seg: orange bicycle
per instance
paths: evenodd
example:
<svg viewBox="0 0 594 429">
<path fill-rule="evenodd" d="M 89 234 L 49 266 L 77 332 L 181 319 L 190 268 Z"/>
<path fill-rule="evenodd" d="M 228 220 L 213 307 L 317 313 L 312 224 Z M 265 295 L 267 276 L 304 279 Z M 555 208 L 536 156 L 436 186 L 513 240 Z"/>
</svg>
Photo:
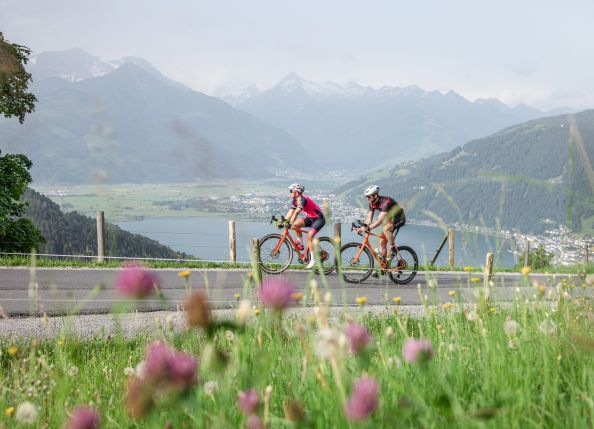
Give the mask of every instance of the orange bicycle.
<svg viewBox="0 0 594 429">
<path fill-rule="evenodd" d="M 289 268 L 296 252 L 299 264 L 307 264 L 310 260 L 310 253 L 308 244 L 301 251 L 299 245 L 299 240 L 293 238 L 290 231 L 299 231 L 303 233 L 307 233 L 307 231 L 297 228 L 289 227 L 288 221 L 282 215 L 280 221 L 273 215 L 270 223 L 275 225 L 279 230 L 283 229 L 282 234 L 269 234 L 261 238 L 259 244 L 260 261 L 263 271 L 272 274 L 279 274 Z M 318 248 L 319 255 L 317 259 L 318 260 L 324 274 L 328 274 L 333 271 L 335 259 L 335 250 L 334 245 L 331 239 L 327 237 L 319 237 Z M 314 266 L 314 272 L 318 273 L 319 265 Z"/>
<path fill-rule="evenodd" d="M 370 236 L 382 237 L 367 230 L 364 234 L 358 231 L 358 235 L 364 235 L 364 239 L 361 243 L 353 242 L 348 243 L 342 246 L 340 252 L 341 262 L 341 272 L 345 281 L 351 283 L 362 283 L 371 275 L 374 269 L 374 259 L 379 263 L 379 273 L 387 273 L 395 284 L 408 284 L 415 276 L 418 269 L 418 258 L 416 252 L 411 248 L 407 246 L 395 246 L 396 252 L 392 257 L 385 260 L 382 259 L 370 243 Z M 351 230 L 364 226 L 359 219 L 358 224 L 352 223 Z"/>
</svg>

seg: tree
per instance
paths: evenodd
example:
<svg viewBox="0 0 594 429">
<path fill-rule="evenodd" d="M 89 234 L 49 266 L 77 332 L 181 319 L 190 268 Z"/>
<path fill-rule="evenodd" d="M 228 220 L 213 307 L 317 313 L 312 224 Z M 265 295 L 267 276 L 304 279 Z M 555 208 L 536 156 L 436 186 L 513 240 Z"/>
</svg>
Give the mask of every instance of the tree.
<svg viewBox="0 0 594 429">
<path fill-rule="evenodd" d="M 28 252 L 37 247 L 45 241 L 41 233 L 30 220 L 23 217 L 27 205 L 19 200 L 32 179 L 29 170 L 33 163 L 23 154 L 7 154 L 3 156 L 0 150 L 0 251 L 7 251 Z M 27 47 L 7 42 L 0 31 L 0 112 L 7 117 L 16 116 L 22 124 L 26 115 L 34 110 L 34 104 L 37 100 L 35 96 L 27 91 L 32 76 L 24 70 L 24 66 L 27 62 L 30 51 Z"/>
<path fill-rule="evenodd" d="M 0 31 L 0 112 L 6 117 L 17 116 L 20 123 L 23 123 L 25 114 L 33 112 L 37 98 L 31 93 L 26 91 L 31 80 L 31 74 L 26 72 L 24 66 L 28 61 L 28 57 L 31 53 L 30 49 L 24 46 L 8 42 L 4 38 L 3 34 Z"/>
</svg>

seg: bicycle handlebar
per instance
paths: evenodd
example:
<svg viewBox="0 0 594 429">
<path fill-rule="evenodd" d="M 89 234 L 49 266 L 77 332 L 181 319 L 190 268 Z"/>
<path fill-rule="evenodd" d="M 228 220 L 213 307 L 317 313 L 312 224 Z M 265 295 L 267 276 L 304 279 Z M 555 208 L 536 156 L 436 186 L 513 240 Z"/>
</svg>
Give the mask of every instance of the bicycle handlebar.
<svg viewBox="0 0 594 429">
<path fill-rule="evenodd" d="M 283 227 L 289 229 L 290 225 L 287 219 L 282 214 L 280 220 L 278 219 L 273 215 L 272 215 L 270 223 L 275 225 L 278 229 L 282 229 Z"/>
</svg>

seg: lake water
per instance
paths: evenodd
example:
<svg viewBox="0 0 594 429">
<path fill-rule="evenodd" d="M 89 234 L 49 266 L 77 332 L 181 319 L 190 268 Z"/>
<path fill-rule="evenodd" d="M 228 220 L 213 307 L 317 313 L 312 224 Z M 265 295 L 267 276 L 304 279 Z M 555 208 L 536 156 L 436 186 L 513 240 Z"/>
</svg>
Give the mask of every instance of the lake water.
<svg viewBox="0 0 594 429">
<path fill-rule="evenodd" d="M 214 217 L 163 218 L 147 218 L 142 220 L 117 223 L 122 229 L 143 235 L 170 247 L 174 250 L 184 252 L 205 260 L 218 261 L 228 260 L 229 252 L 228 218 Z M 473 265 L 478 267 L 484 265 L 486 252 L 493 252 L 495 256 L 495 265 L 507 267 L 514 265 L 517 259 L 508 251 L 514 245 L 498 237 L 456 231 L 455 256 L 457 266 Z M 403 245 L 407 245 L 416 250 L 421 263 L 432 259 L 445 234 L 440 228 L 430 226 L 408 224 L 397 234 L 396 243 Z M 236 221 L 237 261 L 249 261 L 249 251 L 252 238 L 260 237 L 278 231 L 269 222 L 255 221 Z M 350 231 L 350 221 L 349 225 L 343 224 L 342 231 L 342 242 L 360 241 L 360 237 Z M 436 265 L 448 265 L 448 245 L 447 242 L 436 262 Z M 319 234 L 329 236 L 333 235 L 333 226 L 327 224 Z M 373 239 L 374 247 L 377 247 L 377 240 Z"/>
</svg>

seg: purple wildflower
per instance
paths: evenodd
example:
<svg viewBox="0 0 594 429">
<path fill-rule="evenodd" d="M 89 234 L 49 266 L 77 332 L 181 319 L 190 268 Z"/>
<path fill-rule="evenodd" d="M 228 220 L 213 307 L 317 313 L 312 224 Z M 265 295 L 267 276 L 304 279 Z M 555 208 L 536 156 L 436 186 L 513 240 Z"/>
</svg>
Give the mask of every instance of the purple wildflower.
<svg viewBox="0 0 594 429">
<path fill-rule="evenodd" d="M 239 406 L 243 412 L 245 414 L 249 416 L 256 413 L 258 409 L 260 404 L 260 400 L 258 392 L 254 389 L 251 389 L 244 392 L 239 392 L 238 396 L 238 400 Z"/>
<path fill-rule="evenodd" d="M 100 415 L 94 408 L 85 406 L 77 407 L 66 423 L 65 429 L 98 429 L 100 426 Z"/>
<path fill-rule="evenodd" d="M 149 382 L 156 384 L 162 383 L 168 385 L 181 389 L 197 383 L 197 361 L 192 355 L 184 353 L 177 352 L 166 344 L 158 341 L 151 344 L 148 349 L 143 370 L 144 374 L 143 378 Z"/>
<path fill-rule="evenodd" d="M 362 421 L 377 409 L 378 401 L 379 385 L 375 380 L 369 377 L 362 377 L 354 381 L 351 394 L 345 406 L 346 417 L 351 421 Z"/>
<path fill-rule="evenodd" d="M 430 360 L 433 355 L 433 348 L 431 343 L 429 340 L 417 339 L 409 339 L 404 343 L 403 350 L 403 357 L 406 362 L 411 363 L 422 363 Z"/>
<path fill-rule="evenodd" d="M 173 385 L 179 388 L 185 388 L 191 385 L 196 384 L 198 380 L 197 375 L 197 360 L 192 355 L 184 353 L 176 353 L 169 358 L 170 378 Z"/>
<path fill-rule="evenodd" d="M 171 348 L 166 344 L 157 340 L 150 345 L 147 351 L 144 368 L 144 379 L 157 383 L 168 378 L 170 371 L 170 362 L 174 354 Z"/>
<path fill-rule="evenodd" d="M 345 333 L 349 341 L 350 345 L 351 352 L 355 354 L 359 353 L 363 348 L 368 345 L 371 340 L 371 337 L 368 332 L 366 328 L 360 325 L 356 324 L 349 324 L 346 329 Z"/>
<path fill-rule="evenodd" d="M 259 292 L 260 298 L 265 306 L 275 310 L 280 311 L 287 307 L 294 299 L 292 295 L 294 291 L 294 286 L 290 283 L 281 279 L 267 279 L 263 281 Z"/>
<path fill-rule="evenodd" d="M 247 423 L 247 428 L 250 429 L 264 429 L 265 427 L 261 419 L 258 415 L 254 414 L 248 416 Z"/>
<path fill-rule="evenodd" d="M 138 265 L 128 265 L 121 270 L 118 276 L 116 284 L 116 290 L 120 295 L 131 296 L 137 298 L 143 298 L 149 295 L 155 291 L 155 286 L 158 285 L 158 277 L 153 273 L 145 269 Z"/>
</svg>

